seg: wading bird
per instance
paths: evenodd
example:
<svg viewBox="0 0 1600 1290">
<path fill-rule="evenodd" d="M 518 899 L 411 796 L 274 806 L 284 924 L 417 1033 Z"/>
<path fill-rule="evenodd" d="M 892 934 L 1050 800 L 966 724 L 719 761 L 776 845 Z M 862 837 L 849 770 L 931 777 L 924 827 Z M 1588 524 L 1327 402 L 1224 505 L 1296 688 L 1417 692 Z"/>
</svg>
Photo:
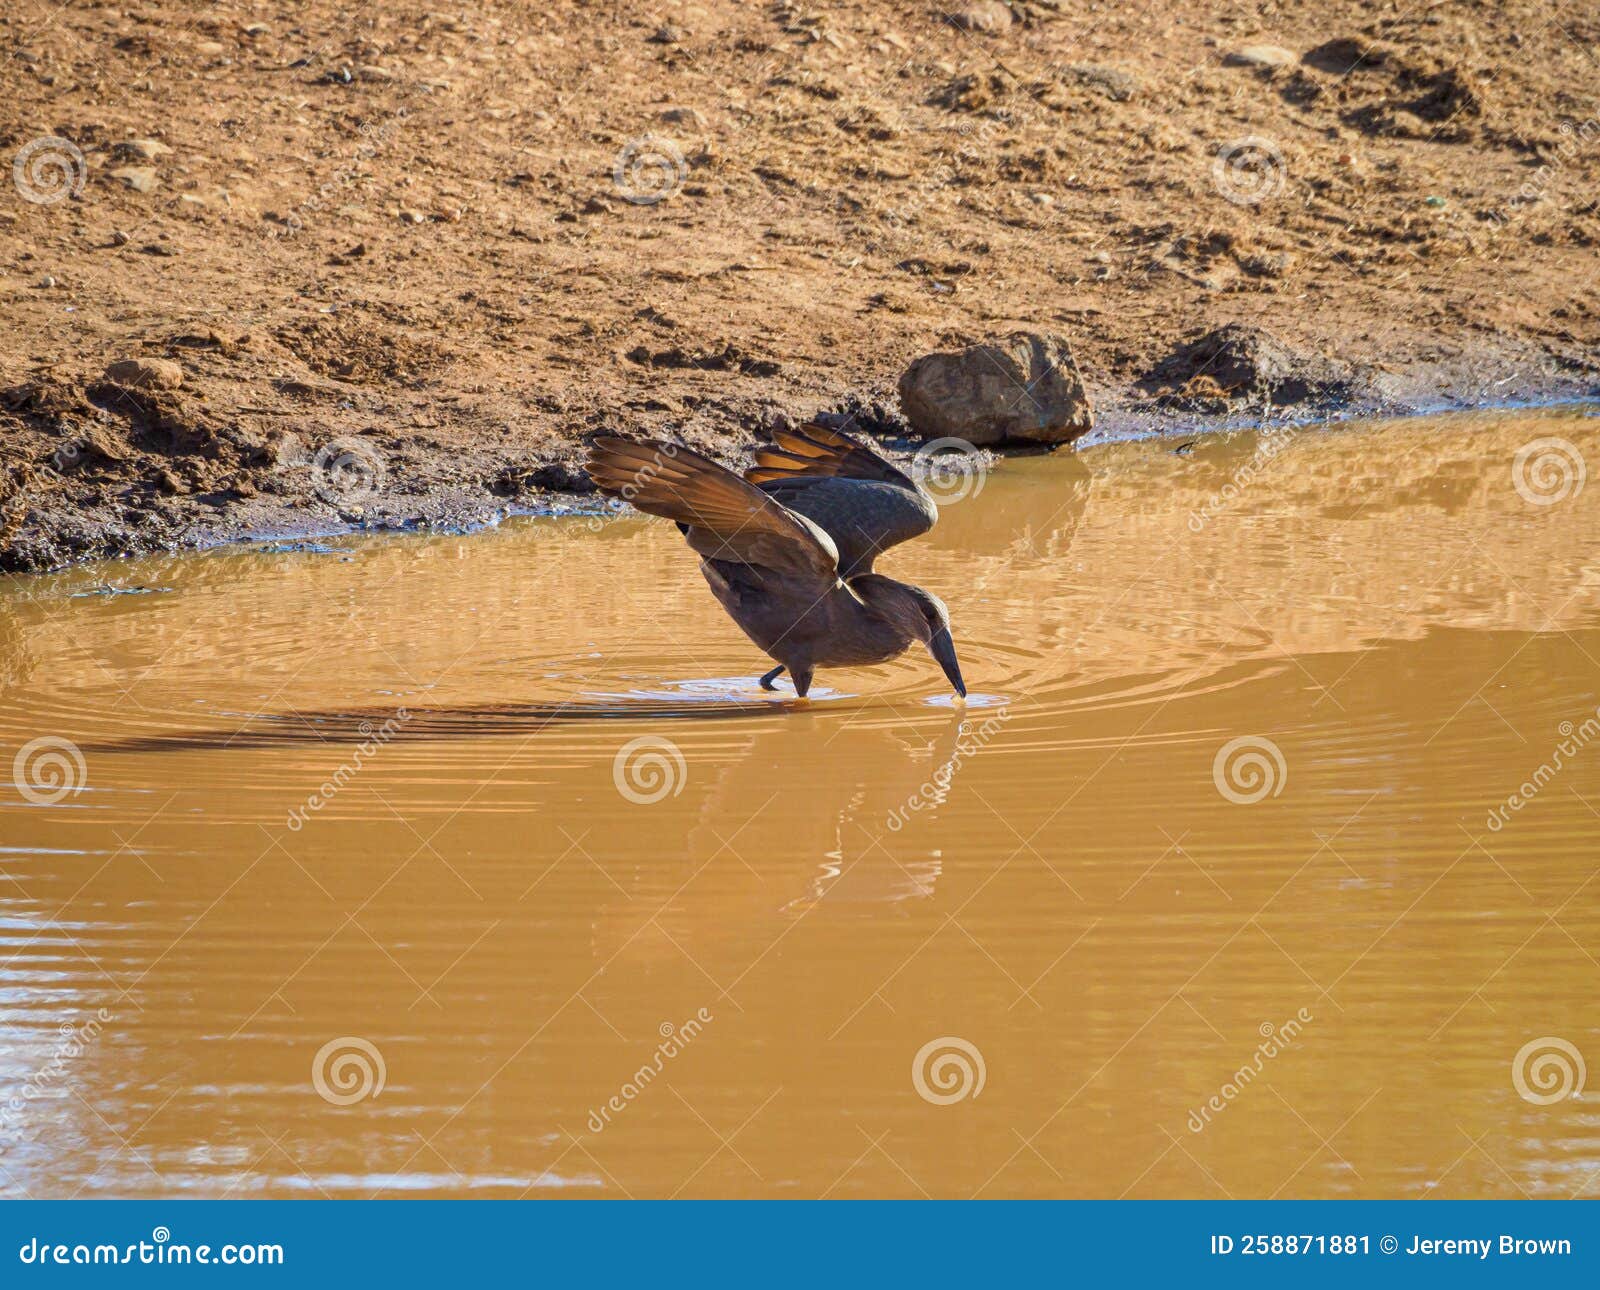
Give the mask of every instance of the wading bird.
<svg viewBox="0 0 1600 1290">
<path fill-rule="evenodd" d="M 897 657 L 916 641 L 924 644 L 959 696 L 966 697 L 945 605 L 931 593 L 872 571 L 873 560 L 884 549 L 930 530 L 938 515 L 933 500 L 917 483 L 865 444 L 842 432 L 813 424 L 778 432 L 743 477 L 680 444 L 601 435 L 593 443 L 588 469 L 598 488 L 644 512 L 672 519 L 701 559 L 701 570 L 719 602 L 754 644 L 779 664 L 759 679 L 765 690 L 787 669 L 801 698 L 807 694 L 816 668 L 873 664 Z"/>
</svg>

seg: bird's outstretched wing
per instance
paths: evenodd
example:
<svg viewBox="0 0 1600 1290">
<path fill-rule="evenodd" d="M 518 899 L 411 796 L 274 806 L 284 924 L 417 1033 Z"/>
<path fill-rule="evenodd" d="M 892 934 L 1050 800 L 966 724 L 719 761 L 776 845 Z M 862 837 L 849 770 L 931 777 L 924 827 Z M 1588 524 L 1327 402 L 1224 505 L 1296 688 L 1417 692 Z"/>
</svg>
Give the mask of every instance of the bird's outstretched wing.
<svg viewBox="0 0 1600 1290">
<path fill-rule="evenodd" d="M 775 431 L 773 446 L 759 449 L 755 464 L 743 477 L 790 510 L 808 518 L 828 533 L 837 548 L 841 576 L 848 578 L 871 572 L 874 559 L 881 551 L 929 531 L 938 515 L 932 499 L 914 480 L 861 441 L 848 434 L 813 423 L 794 430 Z"/>
<path fill-rule="evenodd" d="M 587 470 L 601 491 L 629 502 L 639 510 L 676 521 L 695 550 L 709 560 L 768 569 L 832 584 L 838 577 L 838 551 L 825 531 L 728 469 L 680 444 L 602 435 L 594 440 Z"/>
</svg>

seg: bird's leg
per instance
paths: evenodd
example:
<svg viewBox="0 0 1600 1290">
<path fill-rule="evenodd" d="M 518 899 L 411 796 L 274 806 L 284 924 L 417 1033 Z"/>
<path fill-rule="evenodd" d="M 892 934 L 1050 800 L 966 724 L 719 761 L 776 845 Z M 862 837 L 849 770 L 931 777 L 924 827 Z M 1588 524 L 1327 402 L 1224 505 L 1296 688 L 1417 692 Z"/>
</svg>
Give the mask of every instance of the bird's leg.
<svg viewBox="0 0 1600 1290">
<path fill-rule="evenodd" d="M 773 691 L 777 688 L 773 683 L 778 676 L 784 672 L 786 665 L 781 664 L 759 678 L 759 684 L 763 690 Z"/>
<path fill-rule="evenodd" d="M 813 668 L 809 666 L 796 665 L 790 667 L 791 676 L 794 683 L 797 696 L 805 699 L 813 677 Z"/>
</svg>

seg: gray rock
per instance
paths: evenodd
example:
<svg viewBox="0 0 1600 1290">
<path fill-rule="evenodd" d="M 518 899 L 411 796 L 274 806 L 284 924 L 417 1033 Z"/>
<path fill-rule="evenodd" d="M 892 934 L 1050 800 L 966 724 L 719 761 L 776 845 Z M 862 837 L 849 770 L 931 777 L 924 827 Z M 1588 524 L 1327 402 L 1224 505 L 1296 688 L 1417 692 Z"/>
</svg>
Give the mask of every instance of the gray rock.
<svg viewBox="0 0 1600 1290">
<path fill-rule="evenodd" d="M 660 114 L 660 119 L 665 122 L 672 123 L 689 124 L 702 131 L 705 127 L 705 120 L 702 114 L 696 109 L 692 107 L 679 106 L 665 109 Z"/>
<path fill-rule="evenodd" d="M 152 193 L 159 186 L 160 181 L 155 171 L 147 168 L 133 167 L 121 167 L 112 169 L 107 172 L 110 177 L 119 181 L 129 188 L 144 194 Z"/>
<path fill-rule="evenodd" d="M 980 446 L 1008 443 L 1069 443 L 1092 428 L 1093 411 L 1067 340 L 1052 334 L 1017 332 L 1000 341 L 959 351 L 925 355 L 912 363 L 899 380 L 898 389 L 902 408 L 914 434 L 926 439 L 953 437 Z"/>
<path fill-rule="evenodd" d="M 1131 99 L 1138 90 L 1138 81 L 1131 73 L 1123 69 L 1101 64 L 1079 63 L 1062 66 L 1059 74 L 1062 81 L 1077 84 L 1095 90 L 1113 101 L 1122 102 Z"/>
<path fill-rule="evenodd" d="M 132 358 L 112 362 L 105 370 L 105 378 L 112 383 L 136 388 L 159 389 L 175 389 L 183 384 L 183 370 L 177 363 L 168 360 L 151 358 Z"/>
<path fill-rule="evenodd" d="M 1262 69 L 1273 69 L 1292 65 L 1298 61 L 1298 55 L 1283 47 L 1269 44 L 1253 44 L 1231 52 L 1224 59 L 1224 65 Z"/>
<path fill-rule="evenodd" d="M 115 145 L 114 151 L 120 156 L 134 160 L 156 160 L 172 154 L 173 150 L 169 145 L 157 139 L 144 138 L 127 140 Z"/>
</svg>

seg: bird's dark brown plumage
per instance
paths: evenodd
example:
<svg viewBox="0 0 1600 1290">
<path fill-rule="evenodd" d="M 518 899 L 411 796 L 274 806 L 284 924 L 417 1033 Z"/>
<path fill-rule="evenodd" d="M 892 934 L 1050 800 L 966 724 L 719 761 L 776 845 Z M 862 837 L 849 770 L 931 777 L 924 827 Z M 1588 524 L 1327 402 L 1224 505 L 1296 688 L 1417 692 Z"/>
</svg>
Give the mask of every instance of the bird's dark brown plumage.
<svg viewBox="0 0 1600 1290">
<path fill-rule="evenodd" d="M 594 441 L 588 469 L 598 488 L 646 512 L 674 520 L 701 559 L 702 573 L 721 604 L 752 641 L 780 665 L 761 680 L 765 688 L 786 667 L 803 697 L 816 667 L 877 663 L 897 656 L 916 640 L 926 645 L 959 694 L 965 695 L 944 604 L 925 591 L 873 572 L 873 561 L 884 549 L 927 531 L 938 516 L 933 502 L 914 480 L 854 437 L 816 424 L 778 432 L 743 478 L 683 445 L 602 435 Z"/>
</svg>

